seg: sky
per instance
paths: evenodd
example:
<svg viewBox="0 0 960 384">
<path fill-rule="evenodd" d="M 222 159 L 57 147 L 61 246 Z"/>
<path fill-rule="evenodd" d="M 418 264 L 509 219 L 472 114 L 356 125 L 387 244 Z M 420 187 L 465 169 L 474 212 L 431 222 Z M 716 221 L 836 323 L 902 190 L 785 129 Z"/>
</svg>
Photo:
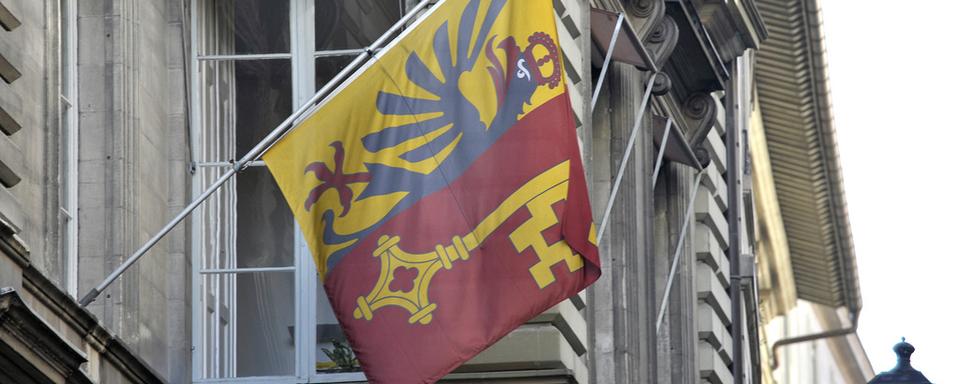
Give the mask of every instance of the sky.
<svg viewBox="0 0 960 384">
<path fill-rule="evenodd" d="M 891 347 L 903 337 L 917 348 L 912 359 L 913 366 L 936 384 L 956 381 L 954 357 L 960 341 L 957 325 L 960 320 L 960 291 L 960 183 L 955 165 L 960 161 L 960 48 L 958 22 L 960 3 L 954 1 L 820 0 L 822 13 L 835 127 L 837 132 L 850 219 L 855 244 L 863 304 L 858 332 L 876 373 L 891 369 L 897 361 Z"/>
</svg>

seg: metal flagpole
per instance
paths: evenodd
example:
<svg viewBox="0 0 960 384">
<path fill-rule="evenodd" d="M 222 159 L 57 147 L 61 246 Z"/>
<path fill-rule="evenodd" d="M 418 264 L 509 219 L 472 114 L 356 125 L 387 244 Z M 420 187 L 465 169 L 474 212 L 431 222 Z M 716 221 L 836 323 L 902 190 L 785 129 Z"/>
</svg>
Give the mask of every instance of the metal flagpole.
<svg viewBox="0 0 960 384">
<path fill-rule="evenodd" d="M 637 116 L 636 121 L 633 127 L 619 167 L 618 173 L 615 179 L 610 196 L 605 209 L 597 235 L 597 244 L 600 244 L 604 235 L 609 219 L 625 170 L 627 164 L 632 154 L 638 132 L 642 122 L 645 111 L 649 103 L 657 73 L 652 73 L 647 83 L 646 87 Z"/>
<path fill-rule="evenodd" d="M 679 262 L 680 252 L 682 248 L 682 244 L 689 226 L 689 221 L 692 215 L 695 204 L 696 194 L 699 188 L 704 172 L 702 169 L 697 175 L 693 184 L 693 189 L 691 192 L 688 204 L 675 250 L 669 275 L 657 316 L 656 327 L 658 333 L 665 313 L 666 307 Z"/>
<path fill-rule="evenodd" d="M 591 111 L 593 111 L 597 102 L 612 58 L 625 17 L 623 13 L 619 13 L 619 15 L 611 38 L 600 74 L 598 79 L 598 83 L 594 91 L 591 102 Z"/>
<path fill-rule="evenodd" d="M 341 82 L 367 60 L 374 52 L 382 47 L 390 37 L 402 28 L 433 0 L 422 0 L 374 42 L 369 46 L 346 67 L 342 70 L 311 98 L 272 131 L 223 175 L 211 185 L 156 234 L 128 258 L 97 286 L 89 291 L 79 302 L 81 306 L 85 307 L 95 300 L 104 290 L 166 235 L 178 224 L 188 216 L 227 181 L 239 172 L 245 169 L 251 161 L 257 159 L 280 138 L 291 129 L 294 121 L 328 95 Z"/>
</svg>

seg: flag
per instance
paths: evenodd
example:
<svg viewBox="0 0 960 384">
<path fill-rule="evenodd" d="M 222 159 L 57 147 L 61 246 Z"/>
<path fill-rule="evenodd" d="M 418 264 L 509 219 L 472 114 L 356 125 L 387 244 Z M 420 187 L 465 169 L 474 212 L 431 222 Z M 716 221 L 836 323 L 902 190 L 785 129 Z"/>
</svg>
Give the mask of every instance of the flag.
<svg viewBox="0 0 960 384">
<path fill-rule="evenodd" d="M 599 277 L 600 269 L 591 214 L 551 0 L 448 0 L 438 5 L 373 58 L 263 156 L 303 231 L 332 307 L 369 381 L 376 383 L 433 383 L 531 318 L 585 288 Z"/>
</svg>

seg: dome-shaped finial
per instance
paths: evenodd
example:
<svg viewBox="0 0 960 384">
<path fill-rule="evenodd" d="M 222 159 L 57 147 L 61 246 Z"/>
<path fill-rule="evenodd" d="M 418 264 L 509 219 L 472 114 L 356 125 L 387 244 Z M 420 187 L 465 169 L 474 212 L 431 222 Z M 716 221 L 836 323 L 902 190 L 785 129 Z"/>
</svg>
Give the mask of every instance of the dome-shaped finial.
<svg viewBox="0 0 960 384">
<path fill-rule="evenodd" d="M 930 384 L 930 381 L 920 372 L 911 367 L 910 358 L 915 349 L 912 345 L 906 342 L 905 337 L 901 337 L 901 342 L 895 345 L 893 349 L 898 356 L 898 361 L 896 367 L 889 371 L 881 373 L 868 382 L 868 384 L 899 383 Z"/>
<path fill-rule="evenodd" d="M 914 346 L 913 346 L 905 341 L 905 337 L 900 338 L 902 341 L 894 346 L 893 350 L 897 354 L 898 358 L 898 367 L 910 367 L 910 358 L 912 354 L 915 350 Z"/>
</svg>

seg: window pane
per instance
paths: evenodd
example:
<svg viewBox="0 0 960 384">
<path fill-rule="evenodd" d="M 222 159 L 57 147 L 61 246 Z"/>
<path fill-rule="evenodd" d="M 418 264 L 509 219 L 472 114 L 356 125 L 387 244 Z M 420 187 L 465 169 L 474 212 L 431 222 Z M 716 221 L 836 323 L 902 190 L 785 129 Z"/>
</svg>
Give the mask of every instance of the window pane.
<svg viewBox="0 0 960 384">
<path fill-rule="evenodd" d="M 315 0 L 315 38 L 316 50 L 354 49 L 365 47 L 377 39 L 402 16 L 401 5 L 404 0 Z"/>
<path fill-rule="evenodd" d="M 252 167 L 237 176 L 237 235 L 236 239 L 238 267 L 269 267 L 292 266 L 294 262 L 294 221 L 293 216 L 279 188 L 266 167 Z"/>
<path fill-rule="evenodd" d="M 290 375 L 294 373 L 295 361 L 295 347 L 292 329 L 294 325 L 294 273 L 248 273 L 237 275 L 237 312 L 236 317 L 237 329 L 236 348 L 238 377 L 255 376 Z"/>
<path fill-rule="evenodd" d="M 290 52 L 289 19 L 290 6 L 288 0 L 208 0 L 199 2 L 203 12 L 213 17 L 203 18 L 207 25 L 202 25 L 203 37 L 199 51 L 203 55 L 285 53 Z"/>
<path fill-rule="evenodd" d="M 316 59 L 316 63 L 315 67 L 316 73 L 316 89 L 319 90 L 330 80 L 335 76 L 353 60 L 354 60 L 355 56 L 341 56 L 339 57 L 324 57 Z"/>
<path fill-rule="evenodd" d="M 334 314 L 322 285 L 319 283 L 316 295 L 317 305 L 317 322 L 316 335 L 317 339 L 316 354 L 316 365 L 318 373 L 359 371 L 359 367 L 340 366 L 330 358 L 322 349 L 333 351 L 335 347 L 334 342 L 336 341 L 349 348 L 344 334 Z"/>
<path fill-rule="evenodd" d="M 256 61 L 238 61 L 231 64 L 235 66 L 236 74 L 236 130 L 237 156 L 243 156 L 293 112 L 291 78 L 291 68 L 288 60 L 260 60 Z"/>
</svg>

